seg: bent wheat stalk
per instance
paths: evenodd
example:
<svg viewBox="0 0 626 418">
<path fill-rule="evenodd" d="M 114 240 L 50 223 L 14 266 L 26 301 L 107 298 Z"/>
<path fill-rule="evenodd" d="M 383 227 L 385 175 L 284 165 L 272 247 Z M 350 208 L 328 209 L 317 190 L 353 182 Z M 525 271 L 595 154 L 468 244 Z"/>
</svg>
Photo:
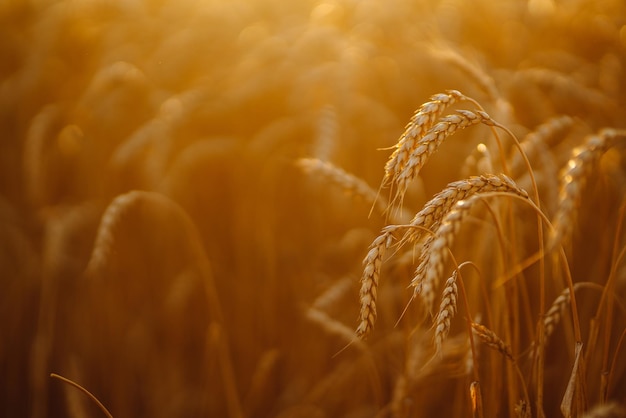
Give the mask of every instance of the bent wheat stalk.
<svg viewBox="0 0 626 418">
<path fill-rule="evenodd" d="M 112 414 L 108 410 L 94 395 L 85 388 L 72 380 L 62 376 L 55 373 L 51 373 L 49 377 L 57 379 L 76 388 L 85 394 L 88 398 L 92 400 L 103 413 L 103 414 L 109 418 L 113 418 Z"/>
</svg>

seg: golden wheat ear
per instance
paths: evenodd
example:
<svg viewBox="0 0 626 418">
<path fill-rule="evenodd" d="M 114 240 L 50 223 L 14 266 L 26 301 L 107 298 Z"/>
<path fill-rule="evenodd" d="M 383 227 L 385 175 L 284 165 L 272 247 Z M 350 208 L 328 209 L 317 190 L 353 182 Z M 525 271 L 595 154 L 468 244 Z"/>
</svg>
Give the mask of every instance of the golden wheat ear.
<svg viewBox="0 0 626 418">
<path fill-rule="evenodd" d="M 438 120 L 446 109 L 456 103 L 462 101 L 468 101 L 477 104 L 474 100 L 455 90 L 448 90 L 448 91 L 431 96 L 429 101 L 421 105 L 414 114 L 397 143 L 394 151 L 385 165 L 385 175 L 383 180 L 383 184 L 387 184 L 397 177 L 404 168 L 408 162 L 411 154 L 418 142 Z"/>
<path fill-rule="evenodd" d="M 584 145 L 574 149 L 570 158 L 563 170 L 561 177 L 562 181 L 557 212 L 552 223 L 553 229 L 549 238 L 548 249 L 553 249 L 562 244 L 566 244 L 571 241 L 584 188 L 589 178 L 597 166 L 603 154 L 616 145 L 626 143 L 626 130 L 604 129 L 599 132 L 588 137 Z"/>
<path fill-rule="evenodd" d="M 415 293 L 419 294 L 427 310 L 432 312 L 435 295 L 435 290 L 438 286 L 448 255 L 449 250 L 452 246 L 463 221 L 477 202 L 490 195 L 509 195 L 529 200 L 528 194 L 523 190 L 518 188 L 511 182 L 514 187 L 510 190 L 496 191 L 474 194 L 466 199 L 457 201 L 452 208 L 444 217 L 433 235 L 429 236 L 424 244 L 415 275 L 411 282 Z"/>
<path fill-rule="evenodd" d="M 440 353 L 444 341 L 449 333 L 452 319 L 456 313 L 457 309 L 458 289 L 457 284 L 458 270 L 454 270 L 450 278 L 446 281 L 443 292 L 439 310 L 435 322 L 435 342 L 436 352 Z"/>
</svg>

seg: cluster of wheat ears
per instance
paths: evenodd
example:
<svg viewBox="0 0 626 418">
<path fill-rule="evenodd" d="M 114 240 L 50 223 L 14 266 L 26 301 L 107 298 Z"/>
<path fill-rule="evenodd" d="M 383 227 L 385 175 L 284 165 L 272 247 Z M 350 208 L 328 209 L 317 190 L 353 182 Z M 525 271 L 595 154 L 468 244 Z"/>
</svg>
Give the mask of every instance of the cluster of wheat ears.
<svg viewBox="0 0 626 418">
<path fill-rule="evenodd" d="M 381 191 L 390 188 L 392 197 L 382 213 L 397 222 L 385 226 L 372 243 L 365 258 L 360 290 L 361 307 L 356 335 L 363 339 L 373 330 L 377 315 L 378 290 L 382 267 L 390 248 L 397 257 L 404 245 L 411 244 L 413 254 L 417 248 L 417 267 L 407 286 L 414 289 L 408 303 L 417 298 L 423 307 L 418 326 L 410 331 L 432 334 L 434 352 L 428 361 L 407 358 L 407 367 L 421 369 L 446 362 L 446 342 L 460 304 L 465 315 L 465 332 L 457 332 L 465 341 L 465 373 L 472 378 L 468 386 L 474 416 L 484 416 L 478 355 L 480 344 L 499 353 L 508 364 L 506 373 L 509 401 L 518 400 L 513 412 L 519 416 L 532 416 L 533 405 L 529 388 L 535 389 L 533 399 L 539 412 L 543 409 L 546 345 L 564 316 L 569 316 L 570 334 L 560 342 L 562 352 L 573 353 L 573 363 L 560 407 L 565 417 L 587 408 L 586 380 L 593 354 L 584 354 L 583 346 L 597 354 L 600 324 L 613 321 L 606 305 L 613 297 L 619 268 L 626 251 L 620 244 L 623 234 L 622 225 L 626 204 L 621 203 L 616 234 L 613 240 L 610 274 L 603 285 L 590 281 L 573 281 L 568 258 L 575 232 L 585 184 L 605 154 L 613 148 L 624 148 L 626 130 L 605 129 L 587 136 L 581 145 L 573 149 L 561 174 L 560 189 L 551 219 L 542 208 L 540 193 L 546 187 L 536 178 L 546 166 L 533 167 L 528 156 L 537 154 L 540 148 L 573 127 L 575 120 L 567 116 L 553 117 L 519 142 L 514 134 L 481 110 L 458 109 L 450 115 L 442 116 L 451 104 L 464 101 L 481 107 L 475 100 L 453 90 L 433 96 L 417 110 L 396 145 L 386 165 Z M 482 143 L 477 147 L 480 160 L 469 158 L 467 171 L 483 172 L 465 179 L 451 182 L 431 199 L 407 222 L 397 218 L 408 185 L 444 141 L 458 131 L 476 124 L 484 124 L 494 129 L 493 153 Z M 379 193 L 364 186 L 360 180 L 331 164 L 304 158 L 300 163 L 308 171 L 318 173 L 375 205 L 380 198 Z M 618 368 L 619 351 L 626 331 L 623 331 L 612 355 L 607 344 L 600 351 L 604 363 L 595 376 L 602 404 L 609 402 Z M 584 288 L 601 294 L 584 344 L 576 290 Z M 400 402 L 406 395 L 407 386 L 416 370 L 409 369 L 395 388 L 394 400 Z M 464 232 L 467 242 L 482 240 L 478 256 L 475 248 L 456 248 L 454 244 Z M 512 173 L 528 175 L 530 194 L 507 175 Z M 518 236 L 529 234 L 528 229 L 537 234 L 530 254 Z M 496 129 L 508 134 L 513 146 L 506 150 Z M 408 356 L 425 356 L 420 345 L 409 350 Z M 534 264 L 539 265 L 532 278 L 524 271 Z M 474 273 L 465 275 L 475 283 L 465 282 L 461 269 Z M 548 305 L 546 293 L 559 295 Z M 498 296 L 506 301 L 504 307 L 494 303 Z M 498 263 L 497 269 L 478 263 Z M 534 302 L 528 294 L 534 290 L 538 298 Z M 450 277 L 441 285 L 447 268 Z M 504 320 L 493 316 L 497 315 L 514 316 Z M 529 323 L 525 325 L 520 320 L 524 314 Z M 440 300 L 438 311 L 434 311 L 436 299 Z M 483 225 L 468 225 L 471 219 Z M 526 281 L 536 281 L 529 289 Z M 391 407 L 401 409 L 401 405 L 392 403 Z M 534 213 L 536 222 L 528 222 Z"/>
<path fill-rule="evenodd" d="M 626 4 L 623 0 L 357 0 L 106 0 L 0 0 L 0 416 L 43 417 L 396 417 L 626 417 Z"/>
</svg>

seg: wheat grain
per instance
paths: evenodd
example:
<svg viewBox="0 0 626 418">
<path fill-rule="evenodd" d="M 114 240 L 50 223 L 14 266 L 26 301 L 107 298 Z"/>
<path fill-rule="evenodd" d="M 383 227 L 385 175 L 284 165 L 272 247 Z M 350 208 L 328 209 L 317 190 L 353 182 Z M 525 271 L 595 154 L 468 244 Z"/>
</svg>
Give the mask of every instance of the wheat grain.
<svg viewBox="0 0 626 418">
<path fill-rule="evenodd" d="M 471 326 L 473 330 L 475 335 L 486 345 L 491 348 L 499 352 L 512 361 L 515 361 L 510 347 L 500 338 L 491 330 L 484 326 L 480 324 L 472 322 Z"/>
<path fill-rule="evenodd" d="M 610 148 L 620 141 L 626 140 L 626 131 L 610 129 L 603 129 L 597 134 L 589 136 L 583 146 L 574 149 L 570 158 L 561 176 L 562 180 L 559 198 L 559 203 L 556 215 L 552 223 L 554 228 L 551 232 L 549 248 L 553 248 L 558 245 L 569 241 L 572 237 L 578 209 L 582 196 L 582 192 L 589 177 L 603 154 Z"/>
</svg>

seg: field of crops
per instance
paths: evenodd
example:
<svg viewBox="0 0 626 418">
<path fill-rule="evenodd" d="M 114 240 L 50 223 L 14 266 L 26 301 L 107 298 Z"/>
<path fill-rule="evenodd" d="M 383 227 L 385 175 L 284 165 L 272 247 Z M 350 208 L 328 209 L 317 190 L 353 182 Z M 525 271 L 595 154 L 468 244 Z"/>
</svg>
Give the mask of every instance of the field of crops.
<svg viewBox="0 0 626 418">
<path fill-rule="evenodd" d="M 344 417 L 626 417 L 626 3 L 622 0 L 228 0 L 3 0 L 0 11 L 0 416 L 13 417 Z"/>
</svg>

